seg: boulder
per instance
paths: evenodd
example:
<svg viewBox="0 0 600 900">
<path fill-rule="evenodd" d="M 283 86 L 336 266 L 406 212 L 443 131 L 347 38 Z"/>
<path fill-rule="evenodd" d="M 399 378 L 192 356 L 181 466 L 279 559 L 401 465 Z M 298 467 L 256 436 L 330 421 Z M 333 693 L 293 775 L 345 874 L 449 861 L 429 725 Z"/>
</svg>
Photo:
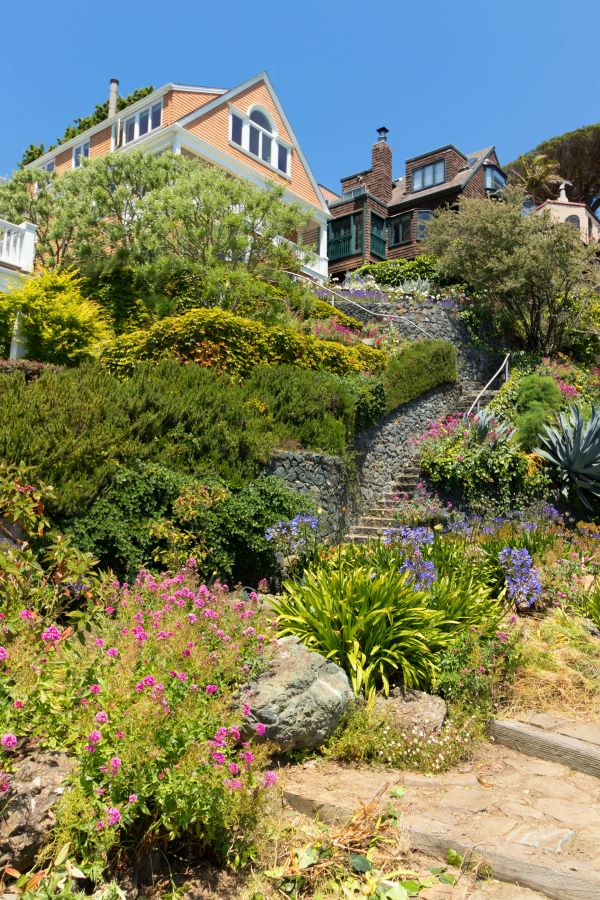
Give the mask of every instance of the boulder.
<svg viewBox="0 0 600 900">
<path fill-rule="evenodd" d="M 34 864 L 36 855 L 46 840 L 55 821 L 52 808 L 63 791 L 63 784 L 76 762 L 64 753 L 52 751 L 38 751 L 27 756 L 12 775 L 10 791 L 4 798 L 6 802 L 0 813 L 0 870 L 7 864 L 22 872 L 28 871 Z"/>
<path fill-rule="evenodd" d="M 409 727 L 415 726 L 428 731 L 439 731 L 443 726 L 447 713 L 447 705 L 441 697 L 410 689 L 403 690 L 395 687 L 390 693 L 389 697 L 376 699 L 378 706 L 393 718 L 397 724 Z"/>
<path fill-rule="evenodd" d="M 250 706 L 246 728 L 256 739 L 256 723 L 262 723 L 267 728 L 263 739 L 276 743 L 281 750 L 318 748 L 330 737 L 353 701 L 353 693 L 347 675 L 337 664 L 306 648 L 294 636 L 278 640 L 275 654 L 267 670 L 242 689 L 242 700 Z"/>
</svg>

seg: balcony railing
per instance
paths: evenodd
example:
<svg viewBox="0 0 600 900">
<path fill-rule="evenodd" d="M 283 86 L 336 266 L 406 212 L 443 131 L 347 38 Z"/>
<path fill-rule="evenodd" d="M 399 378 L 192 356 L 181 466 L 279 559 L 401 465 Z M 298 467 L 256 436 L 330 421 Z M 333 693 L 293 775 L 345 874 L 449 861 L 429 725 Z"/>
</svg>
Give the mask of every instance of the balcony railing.
<svg viewBox="0 0 600 900">
<path fill-rule="evenodd" d="M 30 223 L 25 222 L 20 225 L 13 224 L 0 219 L 0 265 L 23 272 L 29 272 L 33 271 L 35 252 L 36 227 Z"/>
<path fill-rule="evenodd" d="M 370 247 L 372 255 L 374 255 L 384 259 L 386 258 L 386 242 L 385 238 L 371 231 L 371 240 Z"/>
<path fill-rule="evenodd" d="M 328 256 L 330 261 L 362 253 L 362 242 L 351 234 L 348 234 L 329 238 L 328 243 Z"/>
</svg>

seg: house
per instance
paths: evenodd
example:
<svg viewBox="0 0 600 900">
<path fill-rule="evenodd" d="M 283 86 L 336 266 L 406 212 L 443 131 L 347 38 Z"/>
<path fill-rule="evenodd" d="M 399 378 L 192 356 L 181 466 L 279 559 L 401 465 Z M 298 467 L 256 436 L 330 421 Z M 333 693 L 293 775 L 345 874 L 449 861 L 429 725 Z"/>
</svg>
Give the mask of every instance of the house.
<svg viewBox="0 0 600 900">
<path fill-rule="evenodd" d="M 394 180 L 392 172 L 392 150 L 387 140 L 388 128 L 377 129 L 378 140 L 373 144 L 371 168 L 341 179 L 341 195 L 322 189 L 333 217 L 329 224 L 328 256 L 330 277 L 340 278 L 350 271 L 366 263 L 399 258 L 413 258 L 420 253 L 426 223 L 438 207 L 455 203 L 461 195 L 469 197 L 483 197 L 504 188 L 506 181 L 493 146 L 466 155 L 451 144 L 406 160 L 404 176 Z"/>
<path fill-rule="evenodd" d="M 118 79 L 111 79 L 108 118 L 40 157 L 29 165 L 61 173 L 81 166 L 84 159 L 100 157 L 110 152 L 140 149 L 157 154 L 168 150 L 207 161 L 260 187 L 274 182 L 284 188 L 284 197 L 299 204 L 312 215 L 312 224 L 297 242 L 308 251 L 303 269 L 308 276 L 322 280 L 328 275 L 327 244 L 327 224 L 331 215 L 281 104 L 266 73 L 262 73 L 231 89 L 194 86 L 169 83 L 117 113 Z"/>
<path fill-rule="evenodd" d="M 568 199 L 566 188 L 572 184 L 567 181 L 563 181 L 560 186 L 558 199 L 544 201 L 535 211 L 548 210 L 554 220 L 570 224 L 579 230 L 582 239 L 585 243 L 600 242 L 600 219 L 586 204 L 573 202 Z"/>
<path fill-rule="evenodd" d="M 18 225 L 0 219 L 0 292 L 7 292 L 19 286 L 24 276 L 28 275 L 33 271 L 35 254 L 36 227 L 32 223 L 24 222 Z"/>
</svg>

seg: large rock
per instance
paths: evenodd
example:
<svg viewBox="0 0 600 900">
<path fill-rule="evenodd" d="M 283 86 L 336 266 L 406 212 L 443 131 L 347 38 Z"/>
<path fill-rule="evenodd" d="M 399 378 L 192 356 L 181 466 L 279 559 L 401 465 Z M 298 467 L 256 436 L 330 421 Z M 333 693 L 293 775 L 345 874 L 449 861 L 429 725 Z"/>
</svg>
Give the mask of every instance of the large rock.
<svg viewBox="0 0 600 900">
<path fill-rule="evenodd" d="M 64 753 L 51 751 L 38 751 L 27 756 L 11 777 L 11 787 L 6 804 L 0 815 L 0 869 L 9 864 L 23 873 L 33 866 L 37 854 L 46 840 L 55 821 L 52 808 L 63 791 L 63 783 L 75 764 L 73 760 Z"/>
<path fill-rule="evenodd" d="M 378 706 L 393 718 L 397 724 L 409 727 L 417 727 L 426 731 L 439 731 L 443 725 L 447 714 L 447 705 L 441 697 L 410 689 L 404 690 L 396 688 L 391 691 L 389 698 L 378 698 L 377 702 Z"/>
<path fill-rule="evenodd" d="M 276 653 L 268 669 L 242 690 L 243 701 L 249 704 L 251 711 L 246 723 L 254 735 L 257 722 L 266 725 L 265 740 L 274 741 L 282 750 L 297 749 L 314 749 L 322 745 L 332 734 L 354 699 L 347 675 L 338 665 L 315 652 L 311 652 L 293 637 L 287 637 L 279 640 Z"/>
</svg>

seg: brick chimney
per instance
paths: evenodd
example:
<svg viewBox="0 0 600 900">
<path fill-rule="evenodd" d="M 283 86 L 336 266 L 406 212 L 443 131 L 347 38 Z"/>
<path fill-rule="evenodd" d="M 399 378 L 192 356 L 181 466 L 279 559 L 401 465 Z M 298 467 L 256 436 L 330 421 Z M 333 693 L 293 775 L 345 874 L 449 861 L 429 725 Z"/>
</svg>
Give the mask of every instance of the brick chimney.
<svg viewBox="0 0 600 900">
<path fill-rule="evenodd" d="M 378 141 L 372 146 L 372 168 L 369 177 L 368 191 L 386 204 L 391 200 L 393 184 L 392 179 L 392 151 L 387 141 L 388 128 L 382 127 L 377 129 Z"/>
</svg>

